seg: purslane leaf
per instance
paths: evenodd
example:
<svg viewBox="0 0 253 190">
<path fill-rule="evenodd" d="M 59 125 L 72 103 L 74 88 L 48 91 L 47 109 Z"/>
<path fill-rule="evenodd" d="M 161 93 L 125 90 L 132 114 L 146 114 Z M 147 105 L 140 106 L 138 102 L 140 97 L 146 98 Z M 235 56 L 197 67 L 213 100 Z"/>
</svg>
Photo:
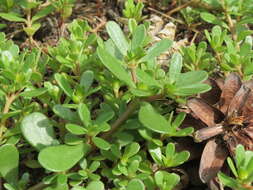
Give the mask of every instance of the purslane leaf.
<svg viewBox="0 0 253 190">
<path fill-rule="evenodd" d="M 107 68 L 118 78 L 124 82 L 131 87 L 135 87 L 135 85 L 130 76 L 126 70 L 123 66 L 123 65 L 120 60 L 117 59 L 110 54 L 104 49 L 100 47 L 99 46 L 97 51 L 100 59 L 105 66 Z"/>
<path fill-rule="evenodd" d="M 149 49 L 147 51 L 147 55 L 145 55 L 145 56 L 141 58 L 140 62 L 143 62 L 148 61 L 154 58 L 155 57 L 159 56 L 159 55 L 167 50 L 171 47 L 173 43 L 172 41 L 167 39 L 164 39 L 160 41 L 154 45 Z"/>
<path fill-rule="evenodd" d="M 150 104 L 146 103 L 142 106 L 141 107 L 139 113 L 139 119 L 142 124 L 149 129 L 159 133 L 168 133 L 169 131 L 170 125 L 166 119 L 161 115 L 154 110 L 154 109 Z"/>
<path fill-rule="evenodd" d="M 51 146 L 43 149 L 39 154 L 38 159 L 41 165 L 46 169 L 50 171 L 56 172 L 60 172 L 65 171 L 73 167 L 90 149 L 90 146 L 87 144 L 82 144 L 84 143 L 73 146 L 65 145 L 63 145 Z"/>
<path fill-rule="evenodd" d="M 106 25 L 106 29 L 109 35 L 117 47 L 124 56 L 126 55 L 129 48 L 129 45 L 125 37 L 125 36 L 120 27 L 117 23 L 113 21 L 108 21 Z"/>
<path fill-rule="evenodd" d="M 19 157 L 19 153 L 17 149 L 14 145 L 7 144 L 0 146 L 0 176 L 4 178 L 8 183 L 15 187 L 17 185 L 18 179 L 18 173 Z"/>
<path fill-rule="evenodd" d="M 22 133 L 27 141 L 34 147 L 38 150 L 41 150 L 46 147 L 49 146 L 53 145 L 55 141 L 55 135 L 53 127 L 48 118 L 43 114 L 38 112 L 34 112 L 24 118 L 21 124 L 21 129 Z"/>
</svg>

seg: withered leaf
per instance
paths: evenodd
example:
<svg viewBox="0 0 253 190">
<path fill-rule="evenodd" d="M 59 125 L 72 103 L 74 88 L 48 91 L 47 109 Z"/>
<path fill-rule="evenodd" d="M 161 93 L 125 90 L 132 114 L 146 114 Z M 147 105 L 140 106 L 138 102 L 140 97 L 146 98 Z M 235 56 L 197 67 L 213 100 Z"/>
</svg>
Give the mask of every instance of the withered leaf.
<svg viewBox="0 0 253 190">
<path fill-rule="evenodd" d="M 199 172 L 200 178 L 202 181 L 202 182 L 207 183 L 208 182 L 216 176 L 218 171 L 220 170 L 228 154 L 228 153 L 225 146 L 219 143 L 217 143 L 215 139 L 211 139 L 213 140 L 209 140 L 205 147 L 201 157 L 200 166 Z"/>
<path fill-rule="evenodd" d="M 241 81 L 240 77 L 236 74 L 235 73 L 231 73 L 226 79 L 223 87 L 221 96 L 220 100 L 219 105 L 220 110 L 225 114 L 227 111 L 227 109 L 232 99 L 241 86 Z"/>
<path fill-rule="evenodd" d="M 243 107 L 245 103 L 250 92 L 250 89 L 247 87 L 243 85 L 242 85 L 240 89 L 237 92 L 231 101 L 231 102 L 227 110 L 227 115 L 228 117 L 232 115 L 232 113 L 236 112 L 239 116 L 241 114 L 241 110 Z"/>
<path fill-rule="evenodd" d="M 220 122 L 224 119 L 224 115 L 217 109 L 211 106 L 202 100 L 198 98 L 191 98 L 187 103 L 188 107 L 192 110 L 195 115 L 208 126 L 211 127 L 211 126 L 215 126 L 215 124 Z"/>
</svg>

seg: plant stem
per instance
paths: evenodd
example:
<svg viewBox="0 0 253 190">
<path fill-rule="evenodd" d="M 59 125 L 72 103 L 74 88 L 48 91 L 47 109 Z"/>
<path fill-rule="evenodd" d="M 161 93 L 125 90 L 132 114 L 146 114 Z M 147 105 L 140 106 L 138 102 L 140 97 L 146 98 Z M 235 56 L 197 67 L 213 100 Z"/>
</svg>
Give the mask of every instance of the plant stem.
<svg viewBox="0 0 253 190">
<path fill-rule="evenodd" d="M 200 1 L 198 0 L 193 0 L 189 1 L 179 6 L 178 6 L 175 8 L 171 10 L 166 14 L 171 15 L 172 15 L 172 14 L 181 10 L 182 10 L 182 9 L 187 7 L 193 3 L 196 3 Z"/>
<path fill-rule="evenodd" d="M 17 94 L 13 93 L 15 94 L 12 94 L 8 96 L 7 94 L 6 99 L 6 100 L 4 108 L 2 113 L 4 114 L 8 113 L 11 105 L 16 98 L 17 96 Z M 2 137 L 5 126 L 5 123 L 6 119 L 2 119 L 0 123 L 0 143 L 2 138 Z"/>
<path fill-rule="evenodd" d="M 106 139 L 110 138 L 112 134 L 116 131 L 121 124 L 129 118 L 129 117 L 134 111 L 139 104 L 140 103 L 136 100 L 132 100 L 134 101 L 131 101 L 127 107 L 126 111 L 112 124 L 111 129 L 109 132 L 105 133 L 101 136 L 102 138 Z"/>
<path fill-rule="evenodd" d="M 45 183 L 41 182 L 27 189 L 30 190 L 41 190 L 48 186 L 48 184 L 43 184 Z"/>
<path fill-rule="evenodd" d="M 135 110 L 138 106 L 140 101 L 142 101 L 151 102 L 162 98 L 165 96 L 162 94 L 158 94 L 156 95 L 141 99 L 142 100 L 132 100 L 127 107 L 126 111 L 120 116 L 119 117 L 111 126 L 111 130 L 106 133 L 105 133 L 100 137 L 106 139 L 110 138 L 112 134 L 116 131 L 121 124 L 124 123 Z"/>
</svg>

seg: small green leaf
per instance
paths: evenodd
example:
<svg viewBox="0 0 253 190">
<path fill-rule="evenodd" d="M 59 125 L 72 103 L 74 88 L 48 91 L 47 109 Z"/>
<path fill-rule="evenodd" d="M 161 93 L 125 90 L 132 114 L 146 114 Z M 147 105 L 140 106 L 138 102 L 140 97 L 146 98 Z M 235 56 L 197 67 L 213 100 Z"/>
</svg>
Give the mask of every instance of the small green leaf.
<svg viewBox="0 0 253 190">
<path fill-rule="evenodd" d="M 227 162 L 231 170 L 236 177 L 238 177 L 238 174 L 233 161 L 229 156 L 227 159 Z"/>
<path fill-rule="evenodd" d="M 173 158 L 173 157 L 175 153 L 175 145 L 172 143 L 168 143 L 166 147 L 166 154 L 165 154 L 167 159 L 172 158 Z"/>
<path fill-rule="evenodd" d="M 41 95 L 47 92 L 47 88 L 41 88 L 33 90 L 25 91 L 19 94 L 19 96 L 22 96 L 28 98 L 36 97 Z"/>
<path fill-rule="evenodd" d="M 108 142 L 101 138 L 97 137 L 93 137 L 92 140 L 95 145 L 99 148 L 103 150 L 109 150 L 111 146 Z"/>
<path fill-rule="evenodd" d="M 219 172 L 218 175 L 219 180 L 226 186 L 230 187 L 234 189 L 237 189 L 238 188 L 238 184 L 236 180 L 226 175 L 221 172 Z"/>
<path fill-rule="evenodd" d="M 131 49 L 133 50 L 139 47 L 142 47 L 144 41 L 146 36 L 146 30 L 144 25 L 142 23 L 141 25 L 137 26 L 135 30 L 134 29 L 133 37 L 131 43 Z"/>
<path fill-rule="evenodd" d="M 83 72 L 83 74 L 81 76 L 80 82 L 80 86 L 82 86 L 84 88 L 85 92 L 89 92 L 88 91 L 90 88 L 92 84 L 94 79 L 94 75 L 93 71 L 88 70 L 88 71 Z"/>
<path fill-rule="evenodd" d="M 129 45 L 120 27 L 117 23 L 113 21 L 108 21 L 106 25 L 106 29 L 109 35 L 113 41 L 114 43 L 120 51 L 124 56 L 126 55 L 129 48 Z"/>
<path fill-rule="evenodd" d="M 139 81 L 144 83 L 145 84 L 150 85 L 148 86 L 153 86 L 160 87 L 161 85 L 156 81 L 154 77 L 152 77 L 144 71 L 138 68 L 136 71 L 137 76 L 138 80 Z"/>
<path fill-rule="evenodd" d="M 86 190 L 104 190 L 105 188 L 104 189 L 104 184 L 100 181 L 91 181 L 86 188 Z"/>
<path fill-rule="evenodd" d="M 86 129 L 83 127 L 79 125 L 73 124 L 68 123 L 70 124 L 66 124 L 65 128 L 71 133 L 75 135 L 83 135 L 87 133 L 87 129 Z"/>
<path fill-rule="evenodd" d="M 128 184 L 126 190 L 145 190 L 145 186 L 143 182 L 139 179 L 132 179 Z"/>
<path fill-rule="evenodd" d="M 73 90 L 70 85 L 68 81 L 62 74 L 56 73 L 55 75 L 55 79 L 61 88 L 65 93 L 67 96 L 72 97 L 73 95 Z"/>
<path fill-rule="evenodd" d="M 141 62 L 145 62 L 150 60 L 154 58 L 155 57 L 159 56 L 159 55 L 167 50 L 172 46 L 172 41 L 167 39 L 164 39 L 160 41 L 153 46 L 149 49 L 148 48 L 147 55 L 143 57 L 142 56 Z"/>
<path fill-rule="evenodd" d="M 236 165 L 238 169 L 243 163 L 245 156 L 245 150 L 243 146 L 241 145 L 237 145 L 236 150 L 235 158 L 236 160 Z"/>
<path fill-rule="evenodd" d="M 46 147 L 49 146 L 53 145 L 55 141 L 55 134 L 52 125 L 47 117 L 43 114 L 38 112 L 34 112 L 24 118 L 21 124 L 21 129 L 22 133 L 27 141 L 38 150 L 41 150 Z"/>
<path fill-rule="evenodd" d="M 177 153 L 177 154 L 174 158 L 174 162 L 173 166 L 177 166 L 182 164 L 189 159 L 190 153 L 187 151 L 183 151 L 179 153 Z"/>
<path fill-rule="evenodd" d="M 99 47 L 97 51 L 98 51 L 98 55 L 103 64 L 119 79 L 121 80 L 131 87 L 135 87 L 135 85 L 132 80 L 131 77 L 126 70 L 122 65 L 124 64 L 119 60 L 114 57 L 104 49 L 100 47 Z"/>
<path fill-rule="evenodd" d="M 6 144 L 0 147 L 0 176 L 4 178 L 7 182 L 13 186 L 16 186 L 18 181 L 18 173 L 19 157 L 19 153 L 16 147 L 12 145 L 8 144 Z"/>
<path fill-rule="evenodd" d="M 41 18 L 45 17 L 46 16 L 51 13 L 54 9 L 54 7 L 52 6 L 48 6 L 44 8 L 36 13 L 32 18 L 32 22 L 34 22 Z"/>
<path fill-rule="evenodd" d="M 81 120 L 86 127 L 89 127 L 87 126 L 91 125 L 91 119 L 90 112 L 87 106 L 85 105 L 87 104 L 81 104 L 83 103 L 79 104 L 78 108 L 78 112 L 79 116 L 81 119 Z"/>
<path fill-rule="evenodd" d="M 46 169 L 50 171 L 56 172 L 60 172 L 65 171 L 71 168 L 90 150 L 90 146 L 87 144 L 82 144 L 84 143 L 77 145 L 74 146 L 64 145 L 51 146 L 43 149 L 39 154 L 38 159 L 41 165 Z"/>
<path fill-rule="evenodd" d="M 6 20 L 13 22 L 26 22 L 26 19 L 25 19 L 21 17 L 19 16 L 21 15 L 17 15 L 14 13 L 0 13 L 0 17 L 1 17 Z"/>
<path fill-rule="evenodd" d="M 138 143 L 134 142 L 126 146 L 124 153 L 122 157 L 122 159 L 127 159 L 133 156 L 139 152 L 140 146 Z"/>
<path fill-rule="evenodd" d="M 173 128 L 177 128 L 180 127 L 180 126 L 184 120 L 186 116 L 186 113 L 182 112 L 180 112 L 176 117 L 176 118 L 173 122 L 172 124 Z"/>
<path fill-rule="evenodd" d="M 174 83 L 178 78 L 181 72 L 182 68 L 182 58 L 181 54 L 177 53 L 174 53 L 172 57 L 170 62 L 169 73 L 169 79 L 171 83 Z"/>
<path fill-rule="evenodd" d="M 80 121 L 78 117 L 78 114 L 77 113 L 70 110 L 70 109 L 63 106 L 59 104 L 58 104 L 54 106 L 53 109 L 54 113 L 61 118 L 71 122 L 76 123 L 79 121 Z"/>
<path fill-rule="evenodd" d="M 165 134 L 169 132 L 170 125 L 166 119 L 161 115 L 154 110 L 154 109 L 150 104 L 146 103 L 142 106 L 141 107 L 139 113 L 139 119 L 142 124 L 149 129 L 159 133 L 165 133 Z"/>
</svg>

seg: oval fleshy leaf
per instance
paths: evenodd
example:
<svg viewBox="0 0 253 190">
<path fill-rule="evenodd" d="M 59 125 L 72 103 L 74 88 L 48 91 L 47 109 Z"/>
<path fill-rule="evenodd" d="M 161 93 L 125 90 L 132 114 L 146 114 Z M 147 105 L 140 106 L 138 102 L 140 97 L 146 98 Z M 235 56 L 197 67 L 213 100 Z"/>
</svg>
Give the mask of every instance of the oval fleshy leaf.
<svg viewBox="0 0 253 190">
<path fill-rule="evenodd" d="M 149 129 L 159 133 L 168 133 L 169 131 L 170 125 L 168 121 L 161 115 L 154 110 L 154 108 L 149 104 L 147 103 L 142 106 L 141 107 L 139 113 L 139 119 L 142 124 Z"/>
<path fill-rule="evenodd" d="M 7 144 L 0 147 L 0 176 L 4 178 L 8 183 L 14 186 L 17 185 L 18 179 L 18 173 L 19 157 L 19 153 L 16 147 L 12 145 L 8 144 Z"/>
<path fill-rule="evenodd" d="M 57 172 L 65 171 L 73 167 L 90 149 L 90 146 L 82 143 L 82 144 L 77 145 L 73 146 L 65 145 L 60 145 L 48 147 L 43 149 L 39 154 L 38 159 L 41 165 L 46 169 L 50 171 Z"/>
<path fill-rule="evenodd" d="M 22 133 L 27 141 L 38 150 L 40 150 L 48 146 L 50 146 L 54 144 L 55 140 L 55 134 L 52 125 L 47 117 L 43 114 L 38 112 L 34 112 L 24 118 L 21 124 L 21 129 Z"/>
</svg>

